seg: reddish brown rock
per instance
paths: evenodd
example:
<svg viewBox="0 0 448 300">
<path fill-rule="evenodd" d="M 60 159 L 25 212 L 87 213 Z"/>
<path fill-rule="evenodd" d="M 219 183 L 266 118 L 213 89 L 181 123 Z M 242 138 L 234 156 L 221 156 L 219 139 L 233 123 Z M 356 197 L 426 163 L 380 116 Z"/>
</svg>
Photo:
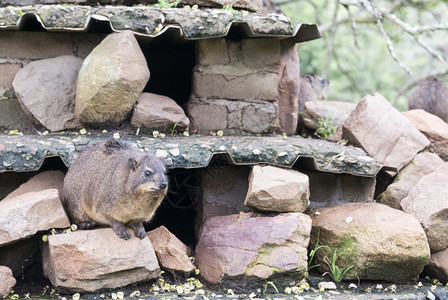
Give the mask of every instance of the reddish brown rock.
<svg viewBox="0 0 448 300">
<path fill-rule="evenodd" d="M 36 125 L 43 126 L 51 131 L 59 131 L 67 129 L 79 128 L 80 124 L 75 114 L 75 97 L 77 76 L 83 60 L 74 56 L 60 56 L 58 57 L 31 62 L 19 71 L 16 75 L 13 82 L 14 89 L 18 99 L 24 111 Z"/>
<path fill-rule="evenodd" d="M 403 212 L 378 203 L 350 203 L 319 209 L 319 213 L 312 214 L 313 228 L 310 249 L 314 248 L 319 235 L 319 245 L 325 245 L 330 248 L 322 248 L 316 252 L 314 264 L 319 264 L 322 272 L 329 271 L 324 262 L 324 256 L 333 254 L 336 248 L 341 255 L 336 264 L 341 268 L 348 268 L 353 266 L 346 275 L 345 279 L 372 280 L 383 280 L 397 283 L 415 280 L 428 262 L 430 254 L 428 243 L 424 231 L 416 218 Z"/>
<path fill-rule="evenodd" d="M 60 200 L 59 194 L 57 189 L 47 189 L 36 192 L 31 192 L 12 198 L 7 201 L 0 201 L 0 210 L 2 213 L 2 218 L 0 218 L 0 245 L 6 245 L 33 235 L 38 231 L 47 230 L 54 228 L 65 228 L 71 226 Z"/>
<path fill-rule="evenodd" d="M 261 166 L 255 165 L 252 170 L 249 177 L 249 186 L 244 205 L 261 211 L 280 212 L 302 212 L 308 207 L 310 194 L 309 189 L 309 180 L 307 175 L 294 170 L 286 169 L 270 166 Z"/>
<path fill-rule="evenodd" d="M 80 230 L 70 233 L 52 235 L 48 236 L 48 242 L 42 244 L 42 251 L 44 275 L 49 278 L 54 287 L 65 292 L 95 292 L 101 290 L 122 287 L 130 284 L 147 281 L 160 276 L 160 270 L 155 253 L 149 238 L 140 239 L 134 236 L 127 240 L 122 239 L 110 228 L 93 230 Z"/>
<path fill-rule="evenodd" d="M 419 220 L 425 230 L 432 253 L 438 252 L 448 247 L 448 236 L 446 233 L 448 230 L 448 202 L 445 200 L 448 199 L 448 185 L 446 180 L 448 177 L 448 162 L 446 162 L 431 173 L 423 177 L 409 192 L 406 198 L 401 201 L 402 210 L 413 215 Z"/>
<path fill-rule="evenodd" d="M 155 253 L 162 268 L 183 273 L 190 273 L 196 269 L 189 258 L 191 254 L 191 250 L 184 244 L 164 226 L 161 226 L 147 233 L 147 234 L 153 245 Z"/>
<path fill-rule="evenodd" d="M 103 124 L 118 124 L 127 118 L 149 79 L 150 75 L 146 60 L 133 33 L 130 30 L 118 33 L 113 33 L 107 36 L 85 59 L 80 69 L 77 83 L 76 96 L 76 114 L 80 122 L 84 124 L 100 125 Z"/>
<path fill-rule="evenodd" d="M 354 145 L 362 147 L 368 154 L 378 162 L 395 169 L 399 171 L 413 159 L 415 155 L 429 145 L 428 139 L 413 126 L 411 122 L 396 109 L 379 93 L 364 97 L 358 104 L 355 109 L 345 122 L 343 128 L 343 138 L 347 140 Z"/>
<path fill-rule="evenodd" d="M 409 192 L 425 175 L 429 174 L 444 163 L 442 159 L 436 154 L 427 152 L 423 152 L 416 155 L 414 159 L 405 167 L 400 172 L 395 178 L 392 184 L 387 187 L 386 191 L 378 196 L 377 201 L 396 209 L 402 209 L 400 202 L 407 196 Z"/>
<path fill-rule="evenodd" d="M 163 132 L 168 131 L 174 128 L 177 130 L 186 130 L 189 126 L 189 120 L 186 116 L 183 110 L 175 101 L 168 97 L 150 93 L 142 93 L 138 100 L 131 120 L 131 124 L 136 127 L 140 127 L 151 130 L 157 130 Z"/>
<path fill-rule="evenodd" d="M 314 101 L 309 101 L 304 104 L 304 111 L 307 118 L 305 118 L 305 127 L 316 130 L 319 127 L 317 125 L 320 119 L 324 120 L 328 119 L 332 124 L 332 126 L 339 128 L 345 121 L 355 108 L 357 104 L 345 102 L 331 101 L 321 101 L 318 100 Z"/>
<path fill-rule="evenodd" d="M 13 276 L 12 272 L 8 267 L 4 266 L 0 266 L 0 298 L 7 298 L 11 289 L 15 286 L 16 282 L 16 280 Z"/>
<path fill-rule="evenodd" d="M 448 281 L 448 249 L 446 249 L 436 253 L 432 253 L 429 263 L 425 268 L 425 270 L 431 278 L 435 278 L 437 279 L 445 285 Z"/>
<path fill-rule="evenodd" d="M 428 149 L 431 152 L 438 154 L 444 161 L 448 161 L 448 124 L 438 117 L 423 110 L 419 109 L 414 109 L 403 113 L 419 131 L 423 133 L 430 141 L 431 143 Z"/>
<path fill-rule="evenodd" d="M 307 266 L 307 248 L 311 226 L 311 221 L 308 216 L 301 213 L 285 213 L 269 217 L 253 213 L 241 213 L 236 215 L 214 217 L 206 220 L 202 228 L 196 250 L 196 259 L 202 275 L 208 282 L 225 286 L 230 283 L 237 289 L 247 287 L 252 283 L 257 282 L 261 279 L 269 280 L 273 278 L 278 278 L 275 282 L 279 288 L 290 283 L 280 280 L 281 275 L 287 274 L 297 280 L 302 278 Z"/>
<path fill-rule="evenodd" d="M 2 201 L 5 201 L 14 197 L 25 194 L 29 192 L 36 192 L 47 189 L 54 189 L 52 188 L 58 189 L 59 193 L 63 192 L 62 191 L 63 182 L 64 178 L 64 174 L 60 171 L 46 171 L 36 175 L 31 178 L 25 183 L 21 185 L 15 190 L 6 196 Z"/>
<path fill-rule="evenodd" d="M 278 95 L 279 117 L 279 123 L 280 131 L 290 135 L 295 133 L 298 125 L 299 105 L 300 79 L 300 64 L 296 44 L 289 40 L 285 40 L 280 43 L 281 54 L 279 72 Z"/>
</svg>

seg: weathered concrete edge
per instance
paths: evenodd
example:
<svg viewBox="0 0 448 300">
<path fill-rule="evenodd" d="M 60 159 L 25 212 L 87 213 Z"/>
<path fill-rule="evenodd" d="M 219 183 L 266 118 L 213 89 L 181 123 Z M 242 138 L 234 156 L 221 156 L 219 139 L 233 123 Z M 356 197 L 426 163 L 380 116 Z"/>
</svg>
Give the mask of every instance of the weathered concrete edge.
<svg viewBox="0 0 448 300">
<path fill-rule="evenodd" d="M 108 22 L 112 31 L 118 32 L 125 30 L 131 30 L 136 34 L 152 38 L 160 36 L 169 30 L 174 30 L 178 31 L 177 35 L 187 40 L 194 40 L 208 38 L 217 38 L 227 36 L 232 27 L 238 27 L 243 35 L 248 38 L 267 37 L 282 39 L 289 38 L 298 43 L 320 38 L 320 32 L 315 24 L 298 24 L 293 26 L 285 16 L 277 14 L 262 15 L 245 11 L 228 11 L 217 9 L 193 9 L 177 8 L 161 9 L 150 6 L 139 6 L 133 7 L 117 6 L 95 7 L 75 5 L 38 5 L 17 7 L 9 6 L 0 8 L 0 30 L 20 30 L 25 23 L 34 20 L 40 23 L 46 31 L 72 31 L 83 32 L 88 30 L 92 23 L 96 21 Z"/>
<path fill-rule="evenodd" d="M 322 140 L 311 140 L 298 137 L 257 137 L 249 136 L 227 137 L 200 136 L 180 137 L 156 138 L 134 136 L 123 139 L 134 144 L 141 150 L 165 159 L 169 168 L 203 168 L 208 166 L 214 155 L 221 154 L 227 154 L 236 165 L 244 165 L 267 164 L 290 168 L 301 158 L 306 158 L 305 163 L 307 168 L 330 173 L 342 173 L 356 176 L 373 177 L 381 170 L 382 166 L 360 149 L 341 145 Z M 52 135 L 40 136 L 0 135 L 0 173 L 9 171 L 24 172 L 39 170 L 45 158 L 59 156 L 68 168 L 81 150 L 86 146 L 112 138 L 107 136 L 71 135 Z"/>
</svg>

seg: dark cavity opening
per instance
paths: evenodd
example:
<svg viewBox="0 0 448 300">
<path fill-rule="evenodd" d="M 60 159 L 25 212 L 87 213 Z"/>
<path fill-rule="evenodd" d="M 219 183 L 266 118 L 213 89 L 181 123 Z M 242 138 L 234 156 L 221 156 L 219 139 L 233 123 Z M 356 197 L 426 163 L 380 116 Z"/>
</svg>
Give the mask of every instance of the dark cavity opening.
<svg viewBox="0 0 448 300">
<path fill-rule="evenodd" d="M 138 37 L 138 41 L 147 61 L 150 72 L 150 78 L 144 90 L 146 92 L 167 96 L 174 100 L 177 104 L 183 107 L 187 102 L 191 93 L 192 77 L 193 68 L 195 64 L 195 43 L 192 41 L 187 41 L 180 39 L 175 39 L 172 35 L 162 34 L 162 36 L 152 39 L 142 37 Z"/>
</svg>

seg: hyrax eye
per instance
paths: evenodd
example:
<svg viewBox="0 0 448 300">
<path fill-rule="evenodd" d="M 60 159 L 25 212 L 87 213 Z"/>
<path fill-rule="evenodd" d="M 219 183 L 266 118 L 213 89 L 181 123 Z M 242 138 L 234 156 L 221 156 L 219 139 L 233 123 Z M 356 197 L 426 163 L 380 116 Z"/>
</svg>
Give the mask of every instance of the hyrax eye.
<svg viewBox="0 0 448 300">
<path fill-rule="evenodd" d="M 147 170 L 145 172 L 145 176 L 149 177 L 150 176 L 153 174 L 151 171 Z"/>
</svg>

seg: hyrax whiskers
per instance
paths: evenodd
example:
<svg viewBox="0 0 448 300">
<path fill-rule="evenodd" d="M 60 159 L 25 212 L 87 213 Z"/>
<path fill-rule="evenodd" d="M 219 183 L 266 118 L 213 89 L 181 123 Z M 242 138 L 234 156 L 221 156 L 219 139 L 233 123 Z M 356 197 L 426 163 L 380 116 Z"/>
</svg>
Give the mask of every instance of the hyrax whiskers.
<svg viewBox="0 0 448 300">
<path fill-rule="evenodd" d="M 63 193 L 63 200 L 71 220 L 82 229 L 90 228 L 98 224 L 110 226 L 122 238 L 128 240 L 131 236 L 126 227 L 131 227 L 134 231 L 136 236 L 143 239 L 146 235 L 143 223 L 150 220 L 161 203 L 167 192 L 168 184 L 165 165 L 160 159 L 139 151 L 130 144 L 122 141 L 112 140 L 93 145 L 81 152 L 79 156 L 71 165 L 64 180 Z"/>
</svg>

